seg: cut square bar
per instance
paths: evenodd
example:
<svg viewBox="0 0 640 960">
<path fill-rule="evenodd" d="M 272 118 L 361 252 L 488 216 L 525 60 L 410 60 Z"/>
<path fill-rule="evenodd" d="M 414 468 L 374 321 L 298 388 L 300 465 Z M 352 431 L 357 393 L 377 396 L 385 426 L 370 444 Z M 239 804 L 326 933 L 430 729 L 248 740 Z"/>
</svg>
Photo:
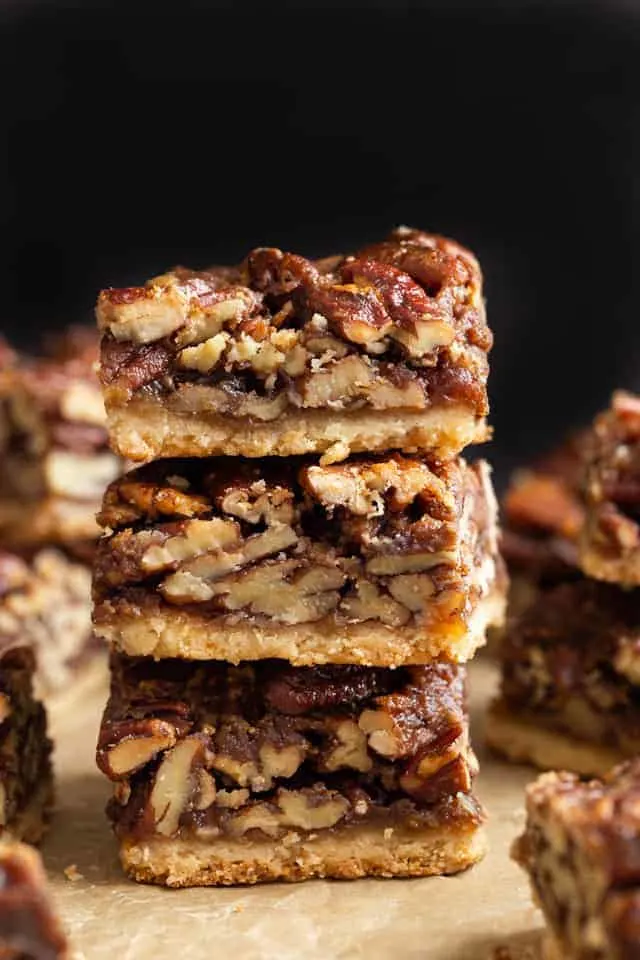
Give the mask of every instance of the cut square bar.
<svg viewBox="0 0 640 960">
<path fill-rule="evenodd" d="M 543 768 L 565 768 L 585 775 L 602 773 L 624 758 L 640 753 L 640 598 L 636 591 L 624 592 L 611 585 L 583 580 L 556 587 L 542 595 L 523 615 L 509 624 L 501 649 L 502 679 L 500 699 L 491 707 L 486 736 L 491 746 L 512 760 L 531 762 Z"/>
<path fill-rule="evenodd" d="M 94 578 L 94 622 L 96 633 L 130 655 L 238 661 L 278 657 L 299 665 L 329 662 L 388 666 L 427 662 L 439 656 L 463 662 L 484 642 L 487 625 L 501 621 L 504 608 L 504 581 L 497 582 L 496 503 L 485 463 L 470 466 L 461 460 L 431 466 L 421 459 L 395 455 L 361 458 L 324 467 L 303 458 L 248 460 L 227 458 L 160 461 L 131 472 L 108 488 L 100 520 L 109 534 L 99 542 Z"/>
<path fill-rule="evenodd" d="M 569 438 L 562 446 L 530 468 L 516 471 L 502 500 L 501 552 L 509 574 L 509 615 L 516 616 L 538 598 L 539 592 L 557 584 L 579 578 L 577 541 L 584 522 L 584 509 L 580 493 L 583 480 L 586 435 L 582 432 Z"/>
<path fill-rule="evenodd" d="M 98 765 L 116 785 L 109 810 L 120 844 L 123 867 L 133 879 L 176 887 L 306 879 L 311 877 L 418 876 L 459 872 L 484 855 L 483 812 L 470 790 L 477 764 L 468 742 L 464 667 L 444 664 L 388 670 L 353 666 L 293 667 L 279 660 L 234 666 L 216 662 L 156 661 L 113 655 L 112 690 L 99 737 Z"/>
<path fill-rule="evenodd" d="M 613 397 L 610 409 L 596 419 L 593 431 L 591 455 L 586 482 L 586 521 L 580 546 L 580 565 L 587 576 L 627 586 L 640 586 L 640 398 L 624 392 L 617 392 Z"/>
<path fill-rule="evenodd" d="M 3 647 L 0 656 L 0 838 L 10 837 L 34 843 L 39 842 L 46 828 L 53 796 L 51 758 L 51 745 L 46 732 L 46 716 L 43 706 L 34 699 L 33 684 L 35 661 L 32 651 L 26 647 Z"/>
<path fill-rule="evenodd" d="M 33 848 L 18 842 L 2 842 L 0 846 L 0 956 L 5 960 L 65 960 L 69 955 L 66 937 L 50 899 L 46 877 L 40 856 Z"/>
<path fill-rule="evenodd" d="M 485 318 L 480 269 L 473 255 L 450 240 L 402 227 L 384 241 L 353 254 L 314 261 L 275 249 L 255 249 L 238 268 L 219 267 L 200 272 L 179 268 L 139 287 L 103 290 L 97 303 L 97 321 L 102 334 L 101 372 L 112 444 L 120 455 L 136 461 L 183 456 L 237 455 L 254 457 L 323 454 L 328 462 L 342 460 L 352 453 L 394 450 L 435 452 L 443 458 L 455 455 L 468 444 L 486 439 L 488 353 L 492 340 Z"/>
<path fill-rule="evenodd" d="M 93 638 L 91 624 L 91 574 L 86 566 L 69 560 L 58 550 L 44 548 L 27 560 L 10 552 L 0 550 L 0 633 L 4 643 L 32 647 L 37 665 L 35 680 L 38 694 L 48 697 L 53 695 L 66 697 L 76 691 L 79 683 L 91 683 L 105 673 L 105 659 L 99 643 Z"/>
<path fill-rule="evenodd" d="M 544 913 L 556 950 L 555 955 L 566 960 L 633 960 L 640 955 L 640 763 L 636 760 L 619 766 L 602 779 L 584 783 L 571 773 L 547 773 L 527 788 L 527 819 L 524 835 L 515 843 L 513 855 L 530 877 L 534 898 Z"/>
<path fill-rule="evenodd" d="M 55 341 L 51 355 L 38 359 L 12 359 L 4 356 L 0 380 L 0 446 L 3 468 L 0 474 L 0 536 L 4 545 L 32 546 L 53 543 L 68 545 L 97 537 L 99 533 L 95 518 L 105 486 L 119 474 L 121 467 L 119 459 L 109 450 L 104 405 L 95 371 L 98 349 L 95 332 L 82 328 L 70 328 L 65 336 Z"/>
</svg>

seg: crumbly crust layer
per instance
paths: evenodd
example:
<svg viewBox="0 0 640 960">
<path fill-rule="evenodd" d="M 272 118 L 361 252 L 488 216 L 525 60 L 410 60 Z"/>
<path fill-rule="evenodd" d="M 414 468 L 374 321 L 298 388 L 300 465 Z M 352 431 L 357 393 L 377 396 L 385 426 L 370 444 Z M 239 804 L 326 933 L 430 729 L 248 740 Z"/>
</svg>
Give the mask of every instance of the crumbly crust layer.
<svg viewBox="0 0 640 960">
<path fill-rule="evenodd" d="M 626 759 L 628 755 L 618 748 L 591 743 L 572 735 L 544 725 L 544 715 L 537 717 L 533 714 L 525 719 L 499 699 L 490 708 L 486 722 L 485 735 L 488 746 L 511 762 L 530 764 L 542 770 L 566 769 L 583 776 L 603 775 L 615 765 Z"/>
<path fill-rule="evenodd" d="M 596 418 L 592 435 L 590 457 L 585 486 L 586 520 L 580 542 L 580 564 L 586 575 L 597 579 L 634 587 L 640 585 L 640 397 L 619 391 L 613 396 L 610 409 Z"/>
<path fill-rule="evenodd" d="M 479 267 L 471 253 L 441 237 L 403 228 L 394 232 L 388 240 L 352 255 L 315 262 L 273 249 L 255 249 L 239 267 L 194 272 L 180 268 L 148 282 L 144 287 L 102 291 L 97 304 L 97 323 L 103 334 L 101 372 L 114 447 L 127 457 L 235 454 L 256 456 L 331 451 L 333 457 L 355 450 L 382 450 L 397 446 L 395 433 L 363 447 L 382 428 L 377 413 L 393 414 L 388 425 L 401 418 L 455 405 L 479 426 L 487 412 L 486 382 L 491 335 L 486 325 Z M 141 398 L 159 407 L 199 420 L 197 430 L 182 438 L 176 421 L 165 421 L 166 440 L 156 438 L 151 447 L 134 434 L 128 438 L 126 424 L 131 405 Z M 327 442 L 328 415 L 372 413 L 373 423 L 359 427 L 344 416 L 343 431 Z M 437 423 L 411 432 L 406 441 L 423 449 L 438 449 Z M 305 420 L 298 430 L 281 423 L 283 417 L 293 423 L 300 413 Z M 452 452 L 452 436 L 443 436 L 448 452 Z M 326 417 L 307 417 L 323 410 Z M 119 429 L 113 422 L 120 413 Z"/>
<path fill-rule="evenodd" d="M 312 838 L 294 835 L 279 842 L 259 841 L 215 841 L 209 844 L 195 841 L 158 838 L 144 841 L 122 840 L 120 855 L 124 871 L 135 881 L 173 887 L 251 884 L 272 881 L 300 881 L 314 878 L 355 879 L 366 877 L 422 877 L 457 873 L 480 861 L 487 851 L 486 835 L 481 827 L 448 827 L 441 828 L 397 830 L 371 827 L 346 827 L 330 835 L 319 834 Z"/>
<path fill-rule="evenodd" d="M 421 626 L 396 628 L 374 621 L 336 626 L 333 618 L 317 622 L 291 625 L 281 624 L 230 623 L 144 601 L 140 604 L 118 599 L 99 602 L 94 611 L 95 634 L 130 656 L 150 656 L 158 659 L 177 657 L 196 660 L 223 660 L 236 664 L 244 660 L 283 658 L 297 666 L 330 663 L 390 667 L 430 662 L 441 657 L 460 663 L 468 661 L 485 642 L 488 626 L 503 623 L 505 611 L 505 593 L 494 592 L 479 602 L 465 629 L 431 633 Z"/>
<path fill-rule="evenodd" d="M 444 459 L 455 456 L 466 447 L 490 439 L 490 432 L 485 421 L 460 405 L 434 406 L 425 411 L 334 411 L 297 410 L 283 413 L 275 420 L 264 422 L 218 414 L 207 409 L 206 388 L 202 386 L 196 410 L 190 401 L 192 394 L 186 389 L 159 402 L 142 396 L 130 401 L 124 409 L 112 408 L 109 412 L 109 433 L 113 447 L 135 463 L 177 456 L 202 457 L 213 453 L 228 456 L 264 457 L 269 455 L 292 456 L 320 453 L 328 463 L 341 461 L 351 454 L 399 449 L 406 452 L 435 451 Z"/>
<path fill-rule="evenodd" d="M 32 502 L 12 496 L 3 497 L 0 493 L 0 534 L 4 545 L 16 549 L 33 548 L 46 544 L 53 544 L 64 548 L 77 542 L 95 541 L 101 532 L 96 520 L 96 516 L 100 507 L 100 499 L 89 502 L 80 502 L 57 496 L 43 498 Z"/>
<path fill-rule="evenodd" d="M 180 648 L 182 656 L 204 656 L 226 639 L 225 659 L 255 659 L 256 655 L 342 657 L 355 642 L 352 659 L 363 660 L 362 638 L 367 650 L 393 645 L 395 637 L 418 658 L 423 643 L 446 651 L 447 644 L 478 645 L 487 614 L 498 614 L 496 573 L 497 551 L 496 505 L 486 464 L 467 466 L 462 460 L 431 466 L 424 460 L 395 454 L 382 457 L 353 458 L 342 464 L 323 467 L 306 459 L 272 458 L 252 461 L 223 458 L 162 461 L 129 473 L 107 490 L 100 520 L 110 533 L 98 545 L 94 577 L 94 621 L 97 632 L 122 645 L 119 633 L 124 630 L 143 654 L 156 653 L 160 641 Z"/>
</svg>

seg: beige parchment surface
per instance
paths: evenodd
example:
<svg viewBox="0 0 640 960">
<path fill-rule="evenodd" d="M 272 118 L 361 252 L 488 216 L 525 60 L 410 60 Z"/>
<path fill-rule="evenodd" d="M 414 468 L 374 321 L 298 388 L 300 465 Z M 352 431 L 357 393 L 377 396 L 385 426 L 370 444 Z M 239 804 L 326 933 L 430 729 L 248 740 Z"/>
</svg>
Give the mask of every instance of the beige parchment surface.
<svg viewBox="0 0 640 960">
<path fill-rule="evenodd" d="M 523 824 L 523 787 L 535 774 L 531 769 L 506 765 L 487 755 L 483 745 L 483 712 L 496 684 L 495 667 L 482 659 L 471 666 L 472 735 L 482 766 L 477 789 L 489 812 L 490 852 L 482 864 L 457 877 L 416 880 L 315 881 L 302 884 L 223 889 L 167 890 L 127 882 L 119 870 L 115 843 L 103 812 L 110 788 L 93 764 L 98 723 L 105 694 L 90 697 L 80 707 L 53 714 L 52 727 L 56 742 L 57 806 L 43 855 L 56 901 L 79 960 L 277 960 L 345 960 L 351 958 L 406 960 L 526 960 L 538 958 L 542 916 L 532 907 L 525 875 L 509 860 L 509 846 Z M 80 877 L 68 880 L 65 870 L 74 864 Z"/>
</svg>

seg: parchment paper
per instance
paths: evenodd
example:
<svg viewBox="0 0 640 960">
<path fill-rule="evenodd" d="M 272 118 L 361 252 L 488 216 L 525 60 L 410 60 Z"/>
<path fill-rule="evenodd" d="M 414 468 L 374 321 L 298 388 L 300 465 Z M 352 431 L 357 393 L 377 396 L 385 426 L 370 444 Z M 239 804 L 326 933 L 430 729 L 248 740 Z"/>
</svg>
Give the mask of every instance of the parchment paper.
<svg viewBox="0 0 640 960">
<path fill-rule="evenodd" d="M 531 769 L 506 765 L 487 755 L 483 745 L 483 712 L 496 683 L 495 666 L 481 659 L 471 666 L 473 741 L 482 763 L 478 791 L 489 812 L 490 853 L 480 865 L 456 877 L 415 880 L 314 881 L 295 885 L 265 885 L 251 888 L 205 889 L 172 891 L 134 884 L 123 877 L 118 865 L 115 842 L 103 811 L 110 787 L 95 767 L 94 754 L 98 723 L 107 692 L 95 694 L 78 708 L 52 716 L 52 729 L 56 741 L 57 807 L 43 854 L 55 898 L 78 958 L 89 960 L 259 960 L 366 958 L 370 960 L 482 960 L 496 956 L 518 960 L 538 956 L 542 918 L 532 905 L 525 876 L 509 859 L 508 850 L 523 823 L 523 787 L 535 774 Z"/>
</svg>

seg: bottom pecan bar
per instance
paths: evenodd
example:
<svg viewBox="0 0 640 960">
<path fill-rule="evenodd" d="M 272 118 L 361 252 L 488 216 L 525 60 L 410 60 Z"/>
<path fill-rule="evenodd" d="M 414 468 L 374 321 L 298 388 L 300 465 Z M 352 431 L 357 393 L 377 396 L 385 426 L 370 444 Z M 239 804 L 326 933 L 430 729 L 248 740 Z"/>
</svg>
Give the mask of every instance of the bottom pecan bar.
<svg viewBox="0 0 640 960">
<path fill-rule="evenodd" d="M 49 898 L 46 878 L 40 857 L 35 850 L 19 842 L 0 843 L 0 956 L 5 960 L 64 960 L 68 955 L 66 938 Z"/>
<path fill-rule="evenodd" d="M 487 726 L 487 735 L 490 745 L 513 760 L 531 762 L 543 768 L 566 768 L 585 775 L 603 773 L 617 762 L 640 753 L 640 598 L 637 591 L 622 591 L 611 585 L 583 580 L 561 585 L 543 594 L 526 612 L 511 622 L 500 650 L 502 661 L 501 697 L 491 708 Z"/>
<path fill-rule="evenodd" d="M 112 662 L 112 694 L 104 715 L 97 752 L 98 765 L 116 785 L 109 812 L 120 841 L 123 867 L 133 879 L 175 886 L 251 883 L 269 880 L 300 880 L 311 877 L 416 876 L 459 871 L 479 859 L 484 851 L 483 812 L 470 790 L 477 763 L 468 742 L 463 668 L 444 664 L 393 670 L 354 666 L 292 667 L 280 660 L 238 665 L 131 659 L 116 655 Z"/>
<path fill-rule="evenodd" d="M 559 956 L 569 960 L 633 960 L 640 955 L 640 762 L 636 759 L 617 767 L 602 779 L 584 783 L 571 773 L 551 773 L 543 775 L 527 789 L 527 820 L 524 834 L 515 843 L 513 855 L 530 876 L 534 896 L 544 913 Z"/>
<path fill-rule="evenodd" d="M 9 647 L 0 652 L 0 836 L 7 835 L 34 843 L 40 840 L 46 827 L 52 796 L 51 745 L 46 732 L 46 717 L 44 707 L 34 699 L 32 683 L 35 665 L 33 652 L 25 647 Z"/>
</svg>

